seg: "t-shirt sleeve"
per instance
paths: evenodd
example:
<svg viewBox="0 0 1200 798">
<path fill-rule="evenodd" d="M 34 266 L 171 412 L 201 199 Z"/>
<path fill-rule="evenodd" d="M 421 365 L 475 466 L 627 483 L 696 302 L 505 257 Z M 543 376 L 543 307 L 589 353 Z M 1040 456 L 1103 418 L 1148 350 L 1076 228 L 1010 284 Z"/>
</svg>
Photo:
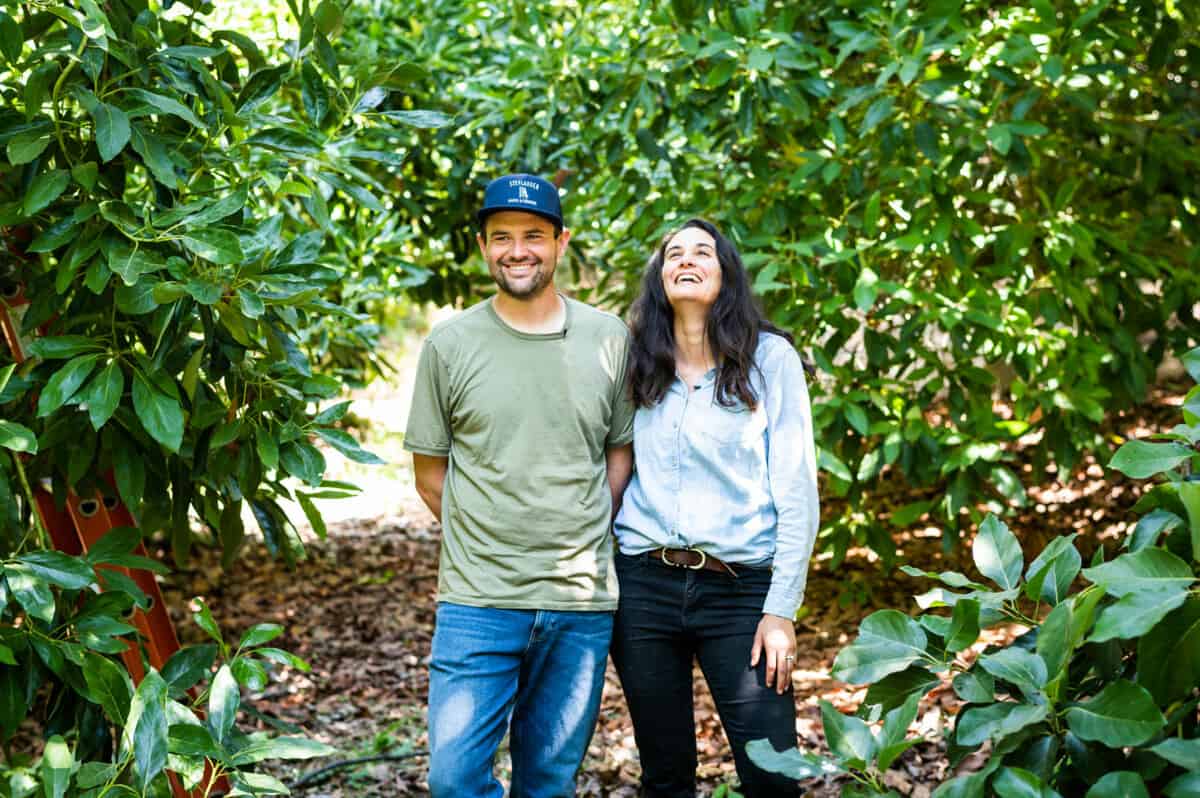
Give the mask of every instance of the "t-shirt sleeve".
<svg viewBox="0 0 1200 798">
<path fill-rule="evenodd" d="M 427 339 L 420 354 L 415 379 L 414 391 L 403 444 L 404 448 L 411 452 L 433 456 L 448 456 L 451 446 L 451 432 L 449 406 L 449 379 L 445 364 L 432 341 Z"/>
<path fill-rule="evenodd" d="M 622 340 L 621 355 L 618 361 L 620 365 L 613 387 L 612 412 L 609 431 L 605 445 L 610 448 L 623 446 L 633 441 L 634 408 L 627 385 L 630 348 L 629 332 L 625 332 Z"/>
</svg>

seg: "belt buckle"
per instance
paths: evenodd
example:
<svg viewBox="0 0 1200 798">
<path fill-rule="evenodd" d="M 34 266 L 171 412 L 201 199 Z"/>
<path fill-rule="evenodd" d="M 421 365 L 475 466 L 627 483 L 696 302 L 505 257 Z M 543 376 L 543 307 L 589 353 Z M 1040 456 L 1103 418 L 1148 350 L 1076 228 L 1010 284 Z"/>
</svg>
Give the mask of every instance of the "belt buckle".
<svg viewBox="0 0 1200 798">
<path fill-rule="evenodd" d="M 682 550 L 690 552 L 695 552 L 700 555 L 700 559 L 698 563 L 694 565 L 674 561 L 667 557 L 667 548 L 664 547 L 659 550 L 660 560 L 664 563 L 673 567 L 685 568 L 691 570 L 700 570 L 706 565 L 707 559 L 706 553 L 702 550 L 696 548 L 688 547 Z"/>
</svg>

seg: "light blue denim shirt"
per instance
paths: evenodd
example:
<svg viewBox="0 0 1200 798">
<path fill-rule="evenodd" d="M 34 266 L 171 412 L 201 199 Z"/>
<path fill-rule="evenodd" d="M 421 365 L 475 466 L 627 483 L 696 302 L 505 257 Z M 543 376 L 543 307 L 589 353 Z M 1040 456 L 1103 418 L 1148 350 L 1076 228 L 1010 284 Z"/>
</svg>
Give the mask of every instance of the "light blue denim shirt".
<svg viewBox="0 0 1200 798">
<path fill-rule="evenodd" d="M 634 424 L 635 470 L 613 527 L 620 550 L 632 556 L 662 547 L 694 547 L 732 564 L 773 564 L 771 585 L 762 611 L 791 619 L 803 599 L 808 567 L 819 525 L 815 453 L 809 397 L 802 363 L 795 349 L 782 337 L 763 332 L 760 337 L 750 378 L 759 402 L 753 412 L 744 406 L 722 407 L 715 399 L 715 368 L 692 390 L 678 377 L 657 406 L 637 409 Z"/>
</svg>

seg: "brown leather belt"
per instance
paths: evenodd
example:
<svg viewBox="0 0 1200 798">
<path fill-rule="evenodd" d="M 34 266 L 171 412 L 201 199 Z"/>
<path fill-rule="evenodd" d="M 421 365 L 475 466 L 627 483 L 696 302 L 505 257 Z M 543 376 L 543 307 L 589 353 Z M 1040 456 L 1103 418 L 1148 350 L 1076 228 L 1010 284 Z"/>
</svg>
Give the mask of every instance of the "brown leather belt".
<svg viewBox="0 0 1200 798">
<path fill-rule="evenodd" d="M 731 565 L 701 550 L 693 548 L 668 548 L 664 547 L 650 552 L 651 559 L 658 561 L 667 566 L 695 570 L 708 570 L 729 575 L 737 578 L 738 574 Z"/>
</svg>

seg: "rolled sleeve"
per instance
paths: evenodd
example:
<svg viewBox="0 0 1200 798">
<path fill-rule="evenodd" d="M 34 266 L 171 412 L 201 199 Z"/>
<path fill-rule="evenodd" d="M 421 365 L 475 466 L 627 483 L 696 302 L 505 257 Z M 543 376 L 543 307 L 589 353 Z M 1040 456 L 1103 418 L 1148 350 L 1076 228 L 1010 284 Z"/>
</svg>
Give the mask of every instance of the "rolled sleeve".
<svg viewBox="0 0 1200 798">
<path fill-rule="evenodd" d="M 411 452 L 432 456 L 447 456 L 451 448 L 451 432 L 449 406 L 449 374 L 432 340 L 426 340 L 421 351 L 416 372 L 413 396 L 403 444 L 404 448 Z"/>
<path fill-rule="evenodd" d="M 809 564 L 819 527 L 819 505 L 815 449 L 810 400 L 802 362 L 797 352 L 789 345 L 775 346 L 770 368 L 764 369 L 765 392 L 764 402 L 767 415 L 768 473 L 771 495 L 778 517 L 772 580 L 763 608 L 763 612 L 791 619 L 803 600 Z"/>
</svg>

